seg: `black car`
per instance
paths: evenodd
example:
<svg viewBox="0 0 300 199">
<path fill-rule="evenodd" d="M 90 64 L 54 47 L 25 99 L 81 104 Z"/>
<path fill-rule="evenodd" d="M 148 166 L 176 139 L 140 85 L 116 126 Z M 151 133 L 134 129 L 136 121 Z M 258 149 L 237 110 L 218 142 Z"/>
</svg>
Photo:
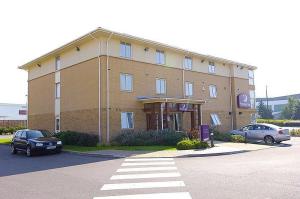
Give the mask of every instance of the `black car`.
<svg viewBox="0 0 300 199">
<path fill-rule="evenodd" d="M 15 133 L 11 144 L 11 150 L 12 154 L 16 154 L 18 150 L 19 151 L 25 151 L 27 156 L 32 156 L 34 153 L 39 152 L 61 152 L 62 148 L 62 141 L 52 135 L 50 132 L 42 130 L 32 130 L 26 129 L 24 130 L 20 130 Z"/>
</svg>

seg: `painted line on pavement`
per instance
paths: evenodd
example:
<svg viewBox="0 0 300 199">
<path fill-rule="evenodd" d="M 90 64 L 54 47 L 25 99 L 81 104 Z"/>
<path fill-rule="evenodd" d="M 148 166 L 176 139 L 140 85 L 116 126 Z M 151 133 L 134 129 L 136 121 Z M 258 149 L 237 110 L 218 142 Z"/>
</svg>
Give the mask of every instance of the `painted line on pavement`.
<svg viewBox="0 0 300 199">
<path fill-rule="evenodd" d="M 173 193 L 162 193 L 144 194 L 128 195 L 118 196 L 114 196 L 98 197 L 94 197 L 94 199 L 192 199 L 191 195 L 187 192 L 177 192 Z"/>
<path fill-rule="evenodd" d="M 180 173 L 176 172 L 172 172 L 168 173 L 158 173 L 142 174 L 136 174 L 120 175 L 114 175 L 109 179 L 114 180 L 132 179 L 137 179 L 154 178 L 158 178 L 173 177 L 177 177 L 181 176 Z"/>
<path fill-rule="evenodd" d="M 154 161 L 172 161 L 175 159 L 171 158 L 132 158 L 130 159 L 125 159 L 125 161 L 132 162 L 139 162 Z"/>
<path fill-rule="evenodd" d="M 166 181 L 164 182 L 150 182 L 132 183 L 128 183 L 110 184 L 104 184 L 101 190 L 112 190 L 129 189 L 133 189 L 152 188 L 156 188 L 175 187 L 181 187 L 185 186 L 184 182 L 182 181 Z"/>
<path fill-rule="evenodd" d="M 148 167 L 132 168 L 122 168 L 117 170 L 117 172 L 131 172 L 146 171 L 162 171 L 173 170 L 177 170 L 177 167 L 173 167 L 169 166 L 171 167 Z"/>
<path fill-rule="evenodd" d="M 173 165 L 176 163 L 174 162 L 142 162 L 140 163 L 122 163 L 121 167 L 122 166 L 142 166 L 157 165 Z"/>
</svg>

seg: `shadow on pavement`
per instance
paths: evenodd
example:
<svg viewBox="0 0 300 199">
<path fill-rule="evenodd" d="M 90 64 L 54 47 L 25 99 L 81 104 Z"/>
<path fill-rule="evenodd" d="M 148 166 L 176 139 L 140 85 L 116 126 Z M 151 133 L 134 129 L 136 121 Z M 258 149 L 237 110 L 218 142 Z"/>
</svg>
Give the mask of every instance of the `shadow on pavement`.
<svg viewBox="0 0 300 199">
<path fill-rule="evenodd" d="M 289 143 L 283 143 L 283 142 L 279 144 L 273 143 L 275 144 L 269 145 L 265 143 L 263 142 L 265 141 L 250 141 L 252 140 L 249 141 L 248 139 L 247 143 L 252 144 L 256 144 L 268 146 L 277 147 L 290 147 L 293 145 Z"/>
<path fill-rule="evenodd" d="M 54 154 L 40 155 L 31 157 L 27 157 L 24 153 L 19 152 L 15 155 L 10 154 L 10 149 L 8 145 L 0 145 L 0 176 L 7 176 L 26 173 L 46 170 L 67 167 L 99 162 L 104 161 L 111 160 L 114 158 L 92 157 L 82 156 L 74 154 L 65 153 L 63 152 L 59 154 Z"/>
</svg>

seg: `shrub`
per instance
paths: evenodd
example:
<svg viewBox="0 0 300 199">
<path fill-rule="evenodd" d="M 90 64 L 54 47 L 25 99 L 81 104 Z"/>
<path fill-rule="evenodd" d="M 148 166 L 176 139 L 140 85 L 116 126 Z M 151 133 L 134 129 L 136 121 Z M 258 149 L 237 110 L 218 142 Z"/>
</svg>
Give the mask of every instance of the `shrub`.
<svg viewBox="0 0 300 199">
<path fill-rule="evenodd" d="M 0 135 L 9 134 L 13 134 L 15 131 L 26 128 L 21 126 L 20 126 L 18 127 L 0 127 Z"/>
<path fill-rule="evenodd" d="M 83 133 L 76 132 L 70 131 L 63 131 L 65 132 L 60 132 L 54 135 L 56 137 L 62 140 L 63 144 L 68 145 L 87 146 L 97 146 L 98 140 L 98 135 Z"/>
<path fill-rule="evenodd" d="M 290 135 L 293 136 L 299 136 L 300 138 L 300 129 L 294 129 L 290 131 Z"/>
<path fill-rule="evenodd" d="M 240 135 L 231 135 L 231 142 L 240 143 L 244 143 L 245 141 L 245 137 Z"/>
<path fill-rule="evenodd" d="M 185 139 L 183 140 L 179 142 L 178 142 L 176 147 L 178 150 L 182 150 L 197 149 L 203 149 L 208 147 L 208 143 L 197 140 L 196 140 Z"/>
<path fill-rule="evenodd" d="M 214 139 L 220 141 L 230 142 L 232 139 L 232 135 L 231 135 L 228 133 L 226 133 L 214 132 Z"/>
<path fill-rule="evenodd" d="M 175 146 L 178 142 L 187 137 L 185 133 L 181 132 L 177 132 L 170 130 L 164 130 L 156 131 L 152 130 L 150 131 L 140 131 L 136 132 L 132 131 L 124 131 L 119 134 L 114 138 L 113 139 L 111 144 L 114 145 L 128 146 L 157 145 Z"/>
<path fill-rule="evenodd" d="M 281 120 L 265 119 L 257 119 L 257 123 L 267 123 L 272 124 L 283 127 L 300 127 L 300 121 L 298 120 Z"/>
</svg>

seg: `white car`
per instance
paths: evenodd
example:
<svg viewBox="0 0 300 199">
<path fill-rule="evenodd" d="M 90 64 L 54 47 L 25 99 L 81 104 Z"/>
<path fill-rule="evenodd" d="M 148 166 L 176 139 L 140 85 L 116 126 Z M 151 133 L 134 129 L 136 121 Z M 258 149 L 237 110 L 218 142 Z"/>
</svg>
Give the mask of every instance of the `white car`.
<svg viewBox="0 0 300 199">
<path fill-rule="evenodd" d="M 267 144 L 272 144 L 275 142 L 279 144 L 283 141 L 291 140 L 290 139 L 290 137 L 289 130 L 272 124 L 260 123 L 262 124 L 250 124 L 241 128 L 242 129 L 230 131 L 232 132 L 229 132 L 234 135 L 241 135 L 245 137 L 250 140 L 262 140 Z"/>
</svg>

